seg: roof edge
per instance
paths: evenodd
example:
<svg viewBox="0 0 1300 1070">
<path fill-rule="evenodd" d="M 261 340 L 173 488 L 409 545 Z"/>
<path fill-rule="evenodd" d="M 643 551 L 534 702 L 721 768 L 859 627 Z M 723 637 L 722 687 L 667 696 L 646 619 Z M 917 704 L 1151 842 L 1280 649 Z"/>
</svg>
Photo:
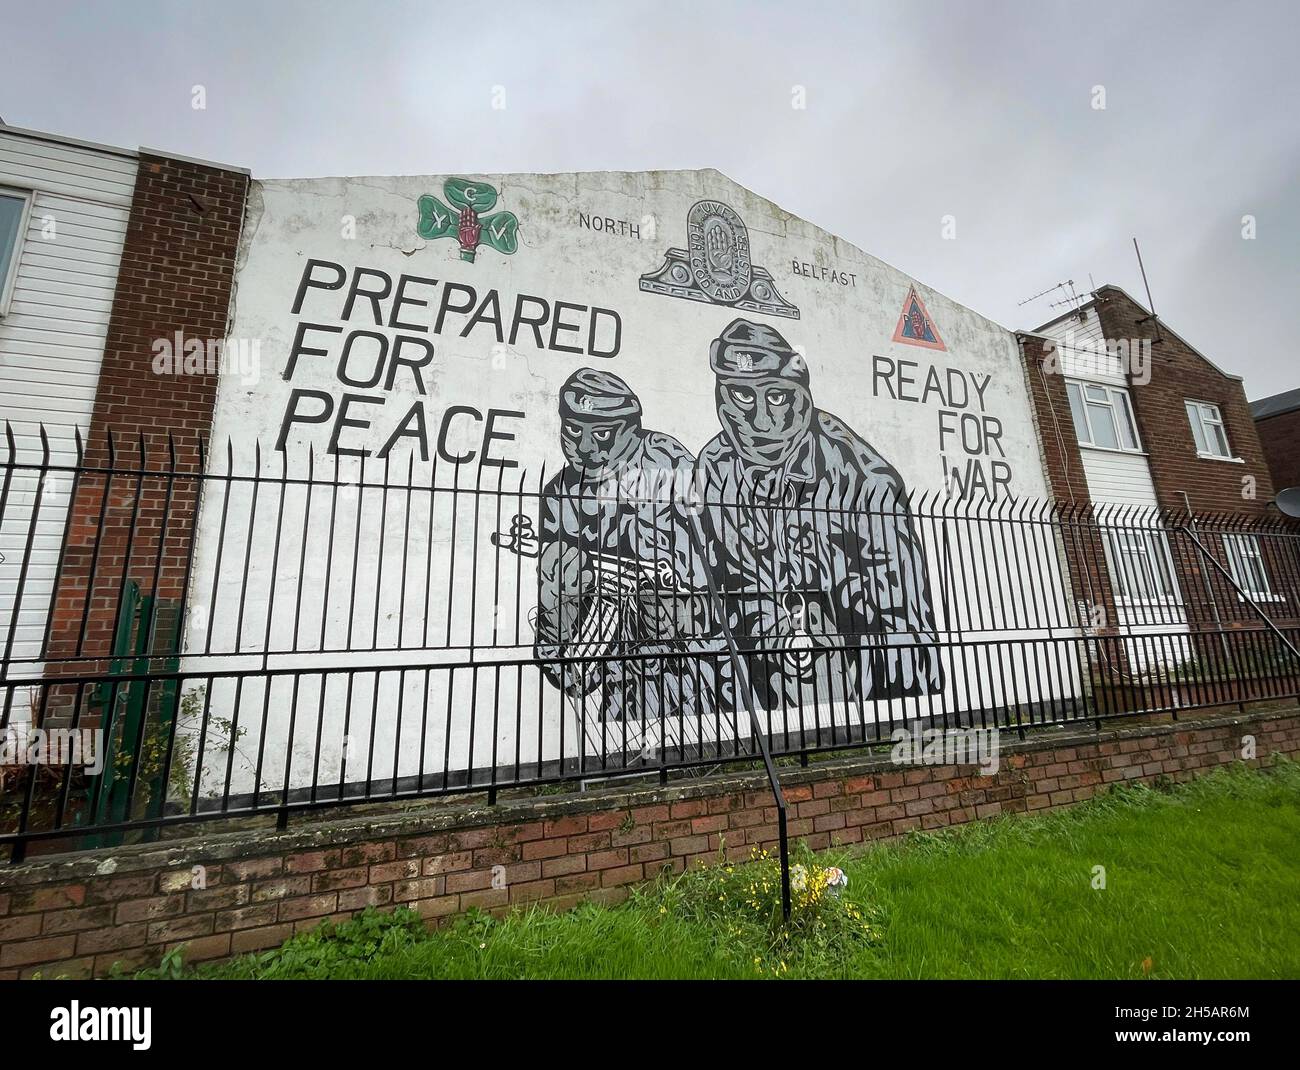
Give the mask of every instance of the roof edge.
<svg viewBox="0 0 1300 1070">
<path fill-rule="evenodd" d="M 1252 418 L 1256 421 L 1284 415 L 1300 410 L 1300 388 L 1293 388 L 1248 403 Z M 1273 408 L 1268 407 L 1270 403 L 1275 403 L 1279 407 Z"/>
<path fill-rule="evenodd" d="M 1036 333 L 1056 324 L 1070 316 L 1075 315 L 1098 304 L 1100 299 L 1097 295 L 1107 290 L 1119 293 L 1149 316 L 1155 316 L 1148 308 L 1117 284 L 1103 283 L 1094 289 L 1090 300 L 1073 309 L 1042 324 L 1029 333 Z M 1244 383 L 1244 376 L 1227 371 L 1210 358 L 1171 327 L 1161 317 L 1156 317 L 1160 326 L 1224 378 Z"/>
<path fill-rule="evenodd" d="M 137 151 L 57 134 L 20 127 L 0 122 L 0 133 L 6 133 L 41 141 L 87 149 L 131 159 L 137 159 L 139 155 Z"/>
<path fill-rule="evenodd" d="M 1156 317 L 1160 325 L 1197 356 L 1204 361 L 1223 377 L 1240 382 L 1244 382 L 1244 377 L 1227 371 L 1210 358 L 1171 327 L 1162 319 Z M 1149 316 L 1156 316 L 1153 312 L 1121 287 L 1115 284 L 1102 284 L 1094 293 L 1104 290 L 1113 290 L 1121 294 Z"/>
<path fill-rule="evenodd" d="M 251 178 L 252 174 L 251 169 L 200 158 L 187 156 L 165 150 L 149 148 L 141 145 L 138 150 L 138 154 L 158 157 L 244 175 Z"/>
<path fill-rule="evenodd" d="M 0 121 L 0 132 L 34 140 L 80 148 L 128 159 L 137 160 L 144 154 L 251 176 L 252 172 L 247 168 L 185 155 L 170 151 L 141 146 L 134 150 L 48 132 L 15 126 Z"/>
</svg>

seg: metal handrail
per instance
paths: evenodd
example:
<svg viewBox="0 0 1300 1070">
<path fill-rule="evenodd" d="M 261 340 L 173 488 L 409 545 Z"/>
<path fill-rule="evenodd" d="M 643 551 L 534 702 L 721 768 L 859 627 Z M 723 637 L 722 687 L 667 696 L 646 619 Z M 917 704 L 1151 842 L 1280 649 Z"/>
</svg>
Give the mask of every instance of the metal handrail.
<svg viewBox="0 0 1300 1070">
<path fill-rule="evenodd" d="M 700 519 L 696 513 L 693 523 L 686 525 L 697 553 L 705 564 L 703 571 L 710 597 L 714 603 L 720 628 L 725 639 L 736 677 L 734 690 L 740 694 L 750 721 L 752 732 L 758 742 L 763 762 L 776 803 L 782 890 L 782 912 L 784 921 L 788 922 L 791 914 L 791 899 L 787 820 L 787 805 L 770 752 L 765 733 L 761 729 L 753 704 L 747 665 L 741 655 L 710 566 L 710 559 L 705 551 L 699 529 Z"/>
<path fill-rule="evenodd" d="M 1236 579 L 1209 551 L 1189 527 L 1184 524 L 1177 529 L 1188 537 L 1203 557 L 1229 582 L 1239 595 L 1296 659 L 1300 661 L 1300 650 L 1293 644 Z"/>
</svg>

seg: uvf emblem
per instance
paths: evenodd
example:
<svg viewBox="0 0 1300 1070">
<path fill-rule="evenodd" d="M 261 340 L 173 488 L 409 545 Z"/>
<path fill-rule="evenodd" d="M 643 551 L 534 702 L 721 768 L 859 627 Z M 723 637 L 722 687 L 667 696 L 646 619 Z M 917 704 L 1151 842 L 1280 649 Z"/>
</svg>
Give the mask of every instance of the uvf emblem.
<svg viewBox="0 0 1300 1070">
<path fill-rule="evenodd" d="M 748 231 L 737 212 L 727 204 L 713 199 L 696 203 L 689 211 L 687 221 L 688 250 L 668 249 L 663 264 L 657 271 L 641 276 L 639 286 L 642 291 L 731 306 L 739 309 L 796 319 L 800 311 L 777 292 L 770 272 L 752 263 Z"/>
<path fill-rule="evenodd" d="M 747 294 L 752 280 L 749 239 L 746 227 L 736 212 L 728 206 L 716 201 L 702 201 L 693 206 L 688 216 L 688 237 L 690 264 L 697 284 L 714 302 L 731 305 Z"/>
</svg>

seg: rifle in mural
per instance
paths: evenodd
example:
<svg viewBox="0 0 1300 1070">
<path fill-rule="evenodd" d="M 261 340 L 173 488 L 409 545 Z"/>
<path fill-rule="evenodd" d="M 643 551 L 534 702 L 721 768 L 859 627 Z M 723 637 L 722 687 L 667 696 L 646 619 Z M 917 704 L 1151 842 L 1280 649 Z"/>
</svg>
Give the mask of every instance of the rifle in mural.
<svg viewBox="0 0 1300 1070">
<path fill-rule="evenodd" d="M 518 248 L 518 220 L 512 212 L 504 211 L 486 215 L 497 203 L 498 193 L 490 184 L 451 177 L 444 183 L 443 192 L 451 208 L 431 194 L 422 195 L 417 202 L 420 214 L 416 232 L 424 239 L 456 238 L 459 242 L 461 259 L 473 263 L 479 245 L 486 245 L 506 255 L 513 254 Z"/>
</svg>

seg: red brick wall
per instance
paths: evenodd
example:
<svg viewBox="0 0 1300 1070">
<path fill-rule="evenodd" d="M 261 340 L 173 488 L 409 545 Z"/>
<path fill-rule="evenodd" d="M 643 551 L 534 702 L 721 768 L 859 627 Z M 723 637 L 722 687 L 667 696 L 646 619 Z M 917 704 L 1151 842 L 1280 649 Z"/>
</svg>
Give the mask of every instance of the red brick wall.
<svg viewBox="0 0 1300 1070">
<path fill-rule="evenodd" d="M 1274 488 L 1279 491 L 1286 488 L 1300 486 L 1300 408 L 1292 411 L 1256 421 L 1255 427 L 1270 471 Z"/>
<path fill-rule="evenodd" d="M 1147 312 L 1116 287 L 1103 287 L 1097 291 L 1097 311 L 1106 339 L 1153 339 L 1151 382 L 1129 385 L 1141 437 L 1148 459 L 1158 501 L 1162 507 L 1183 511 L 1187 508 L 1181 492 L 1186 491 L 1194 513 L 1231 512 L 1263 516 L 1273 498 L 1273 484 L 1240 379 L 1224 375 L 1166 328 L 1161 330 L 1161 342 L 1155 343 L 1156 329 Z M 1184 403 L 1187 399 L 1208 402 L 1220 407 L 1232 452 L 1244 462 L 1240 464 L 1198 457 Z M 1250 475 L 1255 481 L 1255 498 L 1244 498 L 1242 479 Z"/>
<path fill-rule="evenodd" d="M 112 431 L 116 447 L 114 468 L 139 468 L 142 447 L 149 472 L 170 468 L 169 451 L 174 444 L 176 471 L 193 473 L 198 467 L 198 443 L 209 433 L 218 380 L 217 374 L 159 375 L 154 372 L 155 342 L 176 337 L 224 339 L 249 176 L 214 166 L 142 153 L 124 246 L 86 452 L 87 465 L 109 466 L 108 432 Z M 102 655 L 110 649 L 124 567 L 146 594 L 153 589 L 155 573 L 160 597 L 180 599 L 196 501 L 194 481 L 175 480 L 168 505 L 168 480 L 127 475 L 82 477 L 73 499 L 52 614 L 50 656 Z M 130 541 L 131 517 L 138 511 L 137 535 Z M 84 648 L 77 644 L 84 616 L 86 621 Z"/>
<path fill-rule="evenodd" d="M 37 862 L 0 870 L 0 978 L 104 975 L 118 962 L 127 969 L 157 963 L 163 953 L 184 942 L 189 962 L 269 948 L 325 919 L 342 920 L 367 906 L 410 906 L 432 922 L 477 907 L 498 911 L 541 900 L 563 908 L 585 899 L 618 902 L 632 883 L 698 863 L 747 858 L 751 846 L 774 848 L 777 834 L 773 798 L 764 778 L 747 773 L 659 789 L 597 791 L 571 799 L 526 801 L 499 806 L 433 805 L 419 812 L 310 826 L 281 833 L 249 832 Z M 880 757 L 831 762 L 783 774 L 791 837 L 815 849 L 864 844 L 919 829 L 934 829 L 1002 814 L 1027 813 L 1087 800 L 1109 785 L 1129 780 L 1187 779 L 1206 769 L 1239 761 L 1245 734 L 1256 738 L 1256 763 L 1300 751 L 1300 709 L 1163 725 L 1139 725 L 1097 734 L 1003 742 L 999 773 L 985 777 L 973 766 L 899 767 Z M 205 871 L 206 888 L 193 888 L 194 866 Z"/>
<path fill-rule="evenodd" d="M 1089 492 L 1063 378 L 1053 364 L 1053 350 L 1051 341 L 1032 335 L 1022 335 L 1019 340 L 1033 411 L 1034 421 L 1038 430 L 1044 466 L 1052 497 L 1060 503 L 1083 502 L 1089 501 Z"/>
<path fill-rule="evenodd" d="M 1159 506 L 1183 514 L 1189 505 L 1194 514 L 1234 514 L 1247 518 L 1276 517 L 1274 485 L 1241 381 L 1223 374 L 1165 327 L 1161 329 L 1161 341 L 1152 345 L 1152 371 L 1149 383 L 1129 385 L 1135 412 Z M 1218 574 L 1187 539 L 1173 539 L 1170 547 L 1193 627 L 1218 628 L 1218 614 L 1203 594 L 1208 579 L 1213 589 L 1224 590 Z M 1097 311 L 1107 339 L 1154 339 L 1157 332 L 1145 309 L 1113 286 L 1097 290 Z M 1243 463 L 1198 457 L 1185 404 L 1188 399 L 1218 405 L 1233 455 Z M 1275 585 L 1294 569 L 1288 546 L 1266 542 L 1262 546 Z M 1223 613 L 1229 627 L 1258 626 L 1257 617 L 1242 604 L 1227 603 Z M 1206 540 L 1207 548 L 1224 564 L 1227 558 L 1220 539 L 1212 535 Z M 1268 607 L 1275 621 L 1294 620 L 1289 604 Z M 1200 647 L 1206 656 L 1213 656 L 1213 650 Z"/>
</svg>

